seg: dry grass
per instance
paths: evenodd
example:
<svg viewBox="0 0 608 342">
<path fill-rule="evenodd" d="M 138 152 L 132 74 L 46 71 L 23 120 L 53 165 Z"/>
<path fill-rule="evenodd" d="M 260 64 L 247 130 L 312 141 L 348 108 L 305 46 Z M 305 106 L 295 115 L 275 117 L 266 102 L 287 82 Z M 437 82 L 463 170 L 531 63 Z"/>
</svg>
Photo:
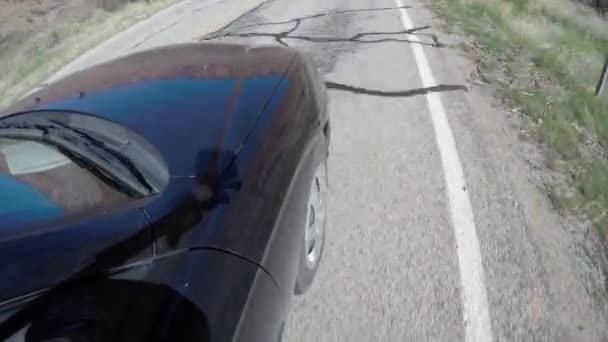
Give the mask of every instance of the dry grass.
<svg viewBox="0 0 608 342">
<path fill-rule="evenodd" d="M 0 65 L 1 85 L 0 109 L 8 106 L 25 93 L 50 76 L 64 65 L 110 37 L 139 21 L 178 1 L 179 0 L 156 0 L 149 3 L 143 2 L 130 2 L 118 12 L 107 12 L 96 8 L 85 20 L 55 20 L 35 34 L 29 35 L 24 39 L 12 43 L 7 52 L 1 56 Z"/>
<path fill-rule="evenodd" d="M 537 0 L 528 2 L 529 9 L 531 13 L 540 14 L 557 21 L 567 23 L 576 27 L 581 30 L 587 31 L 598 37 L 608 40 L 608 29 L 606 21 L 596 15 L 593 9 L 575 2 L 560 0 Z"/>
<path fill-rule="evenodd" d="M 608 171 L 608 101 L 593 96 L 608 50 L 608 21 L 603 19 L 590 8 L 568 0 L 435 0 L 430 3 L 446 18 L 449 26 L 472 36 L 475 43 L 469 50 L 473 51 L 481 61 L 481 71 L 495 86 L 505 103 L 528 117 L 533 124 L 537 139 L 545 146 L 551 159 L 560 159 L 560 164 L 549 160 L 550 165 L 568 165 L 565 171 L 571 178 L 570 190 L 565 197 L 553 196 L 558 207 L 566 212 L 582 213 L 595 222 L 600 230 L 608 232 Z"/>
</svg>

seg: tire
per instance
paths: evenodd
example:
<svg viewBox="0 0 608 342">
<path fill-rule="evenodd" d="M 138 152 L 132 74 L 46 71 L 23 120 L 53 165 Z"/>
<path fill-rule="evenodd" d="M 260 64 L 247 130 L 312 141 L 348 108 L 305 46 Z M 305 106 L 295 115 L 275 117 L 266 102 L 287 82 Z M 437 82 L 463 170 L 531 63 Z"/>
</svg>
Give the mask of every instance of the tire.
<svg viewBox="0 0 608 342">
<path fill-rule="evenodd" d="M 305 293 L 312 284 L 317 272 L 323 253 L 325 242 L 325 232 L 327 217 L 327 198 L 328 190 L 327 161 L 324 161 L 317 167 L 312 182 L 308 200 L 306 218 L 304 224 L 305 233 L 302 242 L 300 250 L 300 261 L 294 294 L 299 295 Z"/>
</svg>

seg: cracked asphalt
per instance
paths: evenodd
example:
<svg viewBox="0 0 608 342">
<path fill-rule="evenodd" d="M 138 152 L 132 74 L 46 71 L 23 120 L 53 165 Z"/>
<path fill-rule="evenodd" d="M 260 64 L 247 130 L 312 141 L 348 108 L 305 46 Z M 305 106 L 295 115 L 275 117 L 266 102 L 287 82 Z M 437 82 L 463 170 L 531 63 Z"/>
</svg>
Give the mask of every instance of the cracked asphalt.
<svg viewBox="0 0 608 342">
<path fill-rule="evenodd" d="M 112 57 L 155 46 L 186 41 L 220 41 L 286 45 L 310 54 L 328 85 L 333 135 L 330 163 L 330 203 L 326 250 L 316 281 L 308 293 L 295 299 L 284 337 L 288 341 L 465 341 L 465 325 L 457 251 L 446 192 L 446 181 L 425 94 L 440 93 L 464 171 L 481 250 L 493 337 L 497 341 L 606 341 L 605 319 L 584 281 L 568 230 L 572 226 L 555 214 L 542 191 L 535 183 L 516 135 L 516 119 L 493 107 L 490 97 L 466 81 L 472 65 L 455 50 L 458 40 L 439 31 L 433 15 L 420 0 L 403 0 L 404 7 L 414 21 L 415 29 L 403 30 L 398 7 L 394 0 L 199 0 L 186 1 L 108 41 L 65 68 L 56 77 Z M 411 44 L 422 44 L 438 84 L 423 88 Z M 418 36 L 421 42 L 411 41 L 409 34 Z"/>
</svg>

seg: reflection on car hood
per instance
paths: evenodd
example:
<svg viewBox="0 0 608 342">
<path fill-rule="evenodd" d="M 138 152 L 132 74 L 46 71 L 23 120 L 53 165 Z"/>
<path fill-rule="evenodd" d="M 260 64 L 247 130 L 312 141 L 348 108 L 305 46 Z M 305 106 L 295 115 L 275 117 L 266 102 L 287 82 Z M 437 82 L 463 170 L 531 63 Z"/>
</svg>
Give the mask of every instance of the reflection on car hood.
<svg viewBox="0 0 608 342">
<path fill-rule="evenodd" d="M 159 48 L 117 59 L 71 75 L 30 95 L 6 111 L 3 115 L 29 110 L 56 110 L 84 112 L 113 120 L 141 134 L 157 147 L 167 162 L 171 176 L 194 176 L 210 161 L 200 160 L 202 151 L 217 150 L 229 151 L 236 154 L 272 96 L 284 96 L 288 83 L 281 81 L 295 54 L 294 50 L 272 47 L 250 48 L 242 46 L 213 44 L 187 44 Z M 227 166 L 231 159 L 218 160 L 217 168 L 219 173 Z"/>
<path fill-rule="evenodd" d="M 41 219 L 46 219 L 63 215 L 63 209 L 53 203 L 42 193 L 33 187 L 14 178 L 0 175 L 0 203 L 2 203 L 0 210 L 0 217 L 3 226 L 13 226 L 24 223 L 31 222 Z"/>
<path fill-rule="evenodd" d="M 0 148 L 0 155 L 4 156 L 8 171 L 11 175 L 17 175 L 42 172 L 56 168 L 67 164 L 71 162 L 69 158 L 60 153 L 56 149 L 36 142 L 28 141 L 19 141 L 17 142 Z"/>
</svg>

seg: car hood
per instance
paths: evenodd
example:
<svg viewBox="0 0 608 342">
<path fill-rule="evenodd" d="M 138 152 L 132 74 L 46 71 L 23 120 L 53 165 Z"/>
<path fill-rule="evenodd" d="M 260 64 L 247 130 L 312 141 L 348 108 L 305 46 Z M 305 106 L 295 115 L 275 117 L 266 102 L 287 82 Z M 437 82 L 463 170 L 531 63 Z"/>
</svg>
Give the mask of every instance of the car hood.
<svg viewBox="0 0 608 342">
<path fill-rule="evenodd" d="M 295 54 L 294 50 L 277 47 L 251 47 L 236 45 L 202 43 L 170 46 L 158 48 L 116 59 L 70 75 L 28 96 L 3 113 L 1 116 L 32 110 L 55 110 L 81 112 L 112 120 L 142 135 L 158 149 L 166 162 L 172 177 L 188 177 L 198 175 L 211 161 L 200 159 L 215 155 L 211 151 L 223 151 L 223 159 L 213 161 L 220 173 L 238 152 L 272 96 L 283 96 L 287 82 L 281 82 Z"/>
</svg>

